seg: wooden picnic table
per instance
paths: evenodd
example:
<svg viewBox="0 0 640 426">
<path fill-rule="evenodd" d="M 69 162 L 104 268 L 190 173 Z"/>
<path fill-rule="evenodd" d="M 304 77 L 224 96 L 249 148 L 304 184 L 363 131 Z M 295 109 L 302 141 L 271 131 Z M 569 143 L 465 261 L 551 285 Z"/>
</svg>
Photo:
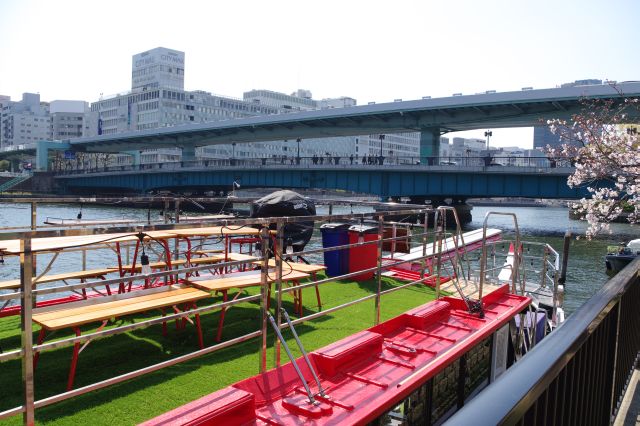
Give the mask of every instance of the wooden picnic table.
<svg viewBox="0 0 640 426">
<path fill-rule="evenodd" d="M 260 271 L 252 271 L 244 273 L 235 273 L 210 277 L 196 277 L 188 279 L 186 282 L 197 288 L 211 292 L 221 292 L 223 295 L 223 302 L 228 302 L 228 291 L 232 289 L 236 289 L 240 290 L 232 300 L 236 300 L 245 288 L 260 286 L 262 285 L 262 275 Z M 292 271 L 287 274 L 283 273 L 282 280 L 283 283 L 292 283 L 294 286 L 298 284 L 300 280 L 308 278 L 310 274 L 296 271 Z M 228 307 L 223 307 L 220 314 L 219 324 L 216 338 L 217 342 L 221 340 L 225 314 Z M 302 294 L 299 289 L 294 292 L 294 304 L 298 313 L 302 314 Z M 267 277 L 267 282 L 269 286 L 268 295 L 268 299 L 270 296 L 270 284 L 276 281 L 276 275 L 275 271 L 270 271 Z"/>
<path fill-rule="evenodd" d="M 177 312 L 181 312 L 176 306 L 181 304 L 185 306 L 184 310 L 196 308 L 196 301 L 209 297 L 209 293 L 195 288 L 182 285 L 173 285 L 108 296 L 102 298 L 70 303 L 63 305 L 35 309 L 32 320 L 42 326 L 38 339 L 38 345 L 43 342 L 47 332 L 67 328 L 72 328 L 77 336 L 81 335 L 80 326 L 95 322 L 101 321 L 102 325 L 98 328 L 98 332 L 104 327 L 110 319 L 158 309 L 162 311 L 164 317 L 164 308 L 171 307 Z M 72 390 L 78 358 L 82 343 L 75 343 L 67 385 L 68 390 Z M 195 313 L 195 324 L 198 334 L 200 348 L 204 348 L 199 314 Z M 34 358 L 34 368 L 37 363 L 39 352 Z M 166 323 L 163 323 L 163 333 L 166 334 Z M 187 319 L 182 319 L 183 328 Z M 86 342 L 83 348 L 90 342 Z"/>
</svg>

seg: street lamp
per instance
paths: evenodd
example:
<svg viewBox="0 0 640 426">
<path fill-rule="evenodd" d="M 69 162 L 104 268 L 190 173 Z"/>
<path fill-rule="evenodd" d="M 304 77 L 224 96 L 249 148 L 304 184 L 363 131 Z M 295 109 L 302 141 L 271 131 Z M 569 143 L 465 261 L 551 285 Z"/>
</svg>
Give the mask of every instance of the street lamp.
<svg viewBox="0 0 640 426">
<path fill-rule="evenodd" d="M 487 139 L 486 144 L 486 148 L 487 152 L 485 157 L 484 158 L 485 166 L 489 166 L 491 164 L 492 160 L 491 153 L 490 154 L 489 144 L 490 138 L 492 135 L 492 130 L 488 130 L 484 132 L 484 134 Z"/>
<path fill-rule="evenodd" d="M 379 161 L 381 165 L 383 161 L 383 142 L 385 138 L 385 136 L 384 134 L 380 134 L 379 136 L 380 142 L 380 152 Z"/>
<path fill-rule="evenodd" d="M 492 135 L 492 131 L 490 130 L 488 130 L 484 132 L 484 136 L 487 138 L 486 143 L 486 148 L 488 152 L 489 150 L 489 146 L 490 138 Z"/>
</svg>

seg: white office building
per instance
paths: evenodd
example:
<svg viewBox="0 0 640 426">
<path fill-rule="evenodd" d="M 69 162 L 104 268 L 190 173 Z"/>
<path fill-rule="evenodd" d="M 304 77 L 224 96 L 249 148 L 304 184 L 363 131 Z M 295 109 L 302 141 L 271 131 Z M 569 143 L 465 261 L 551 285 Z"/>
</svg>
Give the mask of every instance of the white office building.
<svg viewBox="0 0 640 426">
<path fill-rule="evenodd" d="M 66 140 L 79 137 L 88 136 L 90 128 L 89 121 L 89 107 L 88 103 L 84 101 L 66 100 L 55 100 L 50 102 L 49 109 L 51 124 L 51 138 L 55 140 Z"/>
<path fill-rule="evenodd" d="M 7 147 L 32 144 L 39 140 L 48 140 L 52 138 L 51 133 L 51 121 L 49 113 L 49 104 L 45 102 L 40 102 L 40 94 L 24 93 L 21 101 L 15 102 L 5 98 L 2 102 L 2 108 L 0 120 L 1 148 Z"/>
<path fill-rule="evenodd" d="M 259 90 L 253 90 L 243 93 L 243 100 L 258 105 L 267 105 L 276 108 L 281 112 L 298 111 L 311 110 L 318 109 L 318 102 L 312 99 L 311 91 L 300 89 L 290 95 L 263 89 Z"/>
<path fill-rule="evenodd" d="M 352 107 L 356 105 L 356 100 L 348 97 L 314 100 L 309 90 L 300 89 L 290 94 L 261 89 L 245 92 L 242 99 L 216 95 L 202 90 L 190 91 L 184 90 L 185 56 L 183 52 L 164 48 L 157 48 L 134 55 L 132 59 L 132 84 L 130 92 L 104 97 L 91 104 L 91 123 L 88 130 L 90 135 L 106 135 L 124 132 L 173 126 L 182 124 L 210 122 L 252 116 L 320 109 Z M 196 149 L 196 158 L 254 158 L 273 157 L 288 161 L 295 156 L 308 157 L 316 156 L 349 157 L 375 156 L 379 155 L 380 140 L 379 135 L 349 136 L 297 141 L 297 139 L 252 143 L 244 143 L 206 146 Z M 384 157 L 409 157 L 418 155 L 419 133 L 414 132 L 387 136 L 382 141 Z M 141 163 L 151 163 L 180 160 L 181 154 L 179 149 L 167 148 L 141 152 Z M 131 158 L 127 156 L 117 156 L 115 160 L 119 163 L 131 162 Z"/>
</svg>

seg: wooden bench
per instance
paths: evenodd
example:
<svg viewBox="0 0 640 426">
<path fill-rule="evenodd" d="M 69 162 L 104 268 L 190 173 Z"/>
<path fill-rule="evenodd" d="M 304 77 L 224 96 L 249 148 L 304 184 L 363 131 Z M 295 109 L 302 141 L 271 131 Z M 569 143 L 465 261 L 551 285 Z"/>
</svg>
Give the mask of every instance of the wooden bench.
<svg viewBox="0 0 640 426">
<path fill-rule="evenodd" d="M 91 323 L 101 321 L 102 325 L 98 328 L 99 332 L 110 319 L 158 309 L 161 310 L 163 317 L 165 308 L 172 307 L 176 312 L 180 312 L 176 305 L 184 304 L 185 310 L 196 307 L 196 301 L 211 296 L 207 292 L 191 287 L 180 285 L 175 285 L 137 291 L 94 299 L 38 309 L 34 310 L 33 321 L 42 327 L 38 339 L 38 346 L 43 342 L 47 332 L 67 328 L 72 328 L 77 336 L 81 335 L 80 326 Z M 79 352 L 89 344 L 88 340 L 81 349 L 81 343 L 76 343 L 74 346 L 67 386 L 68 390 L 72 390 Z M 195 324 L 198 334 L 200 348 L 204 348 L 199 314 L 195 313 Z M 37 363 L 39 352 L 34 356 L 34 370 Z M 163 323 L 163 334 L 166 334 L 166 323 Z M 182 322 L 182 327 L 186 326 L 186 316 Z M 177 321 L 177 326 L 181 323 Z"/>
<path fill-rule="evenodd" d="M 242 293 L 244 288 L 262 286 L 262 279 L 261 272 L 257 271 L 251 271 L 251 272 L 222 275 L 215 277 L 196 277 L 188 279 L 187 282 L 197 288 L 208 291 L 212 293 L 220 291 L 223 295 L 223 302 L 228 302 L 228 290 L 235 289 L 241 290 L 231 300 L 236 300 Z M 308 278 L 310 274 L 295 271 L 282 277 L 282 282 L 297 285 L 300 280 Z M 302 314 L 302 294 L 299 289 L 294 292 L 294 303 L 297 313 Z M 217 341 L 221 340 L 225 314 L 228 307 L 223 307 L 221 311 L 216 339 Z M 276 281 L 275 271 L 270 271 L 267 281 L 269 285 Z M 270 289 L 268 297 L 270 297 Z"/>
<path fill-rule="evenodd" d="M 105 275 L 118 271 L 118 268 L 104 268 L 102 269 L 97 269 L 89 270 L 46 275 L 40 277 L 33 280 L 33 284 L 39 284 L 60 281 L 66 282 L 67 280 L 76 279 L 84 280 L 90 278 L 97 278 L 104 279 Z M 0 290 L 16 289 L 20 289 L 20 279 L 16 279 L 0 282 Z"/>
<path fill-rule="evenodd" d="M 321 271 L 326 270 L 326 266 L 318 264 L 309 264 L 297 262 L 287 261 L 282 261 L 282 274 L 285 275 L 291 271 L 296 271 L 306 273 L 311 275 L 313 280 L 315 281 L 317 272 Z M 317 299 L 318 309 L 321 310 L 322 308 L 321 300 L 318 286 L 316 284 L 315 287 L 316 295 Z M 269 267 L 276 268 L 276 260 L 272 258 L 268 262 Z M 254 262 L 254 264 L 261 264 L 261 262 Z"/>
<path fill-rule="evenodd" d="M 38 276 L 32 281 L 33 285 L 61 281 L 68 286 L 68 280 L 77 279 L 83 282 L 88 279 L 98 278 L 104 280 L 106 275 L 110 273 L 117 272 L 117 268 L 106 268 L 102 269 L 97 269 L 46 275 Z M 88 295 L 86 289 L 79 291 L 73 291 L 74 295 L 58 298 L 36 301 L 36 306 L 48 306 L 66 303 L 77 300 L 95 296 L 103 296 L 104 294 L 93 288 L 95 294 Z M 0 317 L 12 316 L 20 314 L 20 305 L 9 306 L 11 301 L 7 299 L 4 303 L 0 303 Z M 19 290 L 21 285 L 20 279 L 16 279 L 0 282 L 0 290 Z M 109 285 L 105 286 L 108 295 L 112 294 Z M 34 294 L 34 302 L 36 298 Z"/>
</svg>

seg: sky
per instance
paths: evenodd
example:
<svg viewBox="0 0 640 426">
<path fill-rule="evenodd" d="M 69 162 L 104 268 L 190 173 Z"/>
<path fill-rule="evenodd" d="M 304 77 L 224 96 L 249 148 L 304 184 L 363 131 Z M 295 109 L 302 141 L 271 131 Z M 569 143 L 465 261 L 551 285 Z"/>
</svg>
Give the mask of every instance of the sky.
<svg viewBox="0 0 640 426">
<path fill-rule="evenodd" d="M 314 99 L 345 96 L 356 98 L 359 104 L 448 96 L 454 93 L 472 94 L 488 90 L 511 91 L 525 87 L 548 88 L 579 79 L 640 80 L 640 56 L 637 52 L 640 39 L 640 0 L 420 0 L 416 1 L 340 0 L 305 1 L 225 0 L 208 1 L 122 0 L 99 1 L 83 0 L 0 0 L 0 93 L 19 101 L 23 92 L 40 93 L 42 101 L 65 99 L 96 101 L 100 96 L 130 91 L 132 55 L 160 46 L 185 51 L 185 88 L 240 98 L 249 89 L 263 89 L 291 93 L 300 88 L 311 90 Z M 492 129 L 491 146 L 532 147 L 532 129 Z M 483 137 L 484 130 L 446 136 Z"/>
</svg>

